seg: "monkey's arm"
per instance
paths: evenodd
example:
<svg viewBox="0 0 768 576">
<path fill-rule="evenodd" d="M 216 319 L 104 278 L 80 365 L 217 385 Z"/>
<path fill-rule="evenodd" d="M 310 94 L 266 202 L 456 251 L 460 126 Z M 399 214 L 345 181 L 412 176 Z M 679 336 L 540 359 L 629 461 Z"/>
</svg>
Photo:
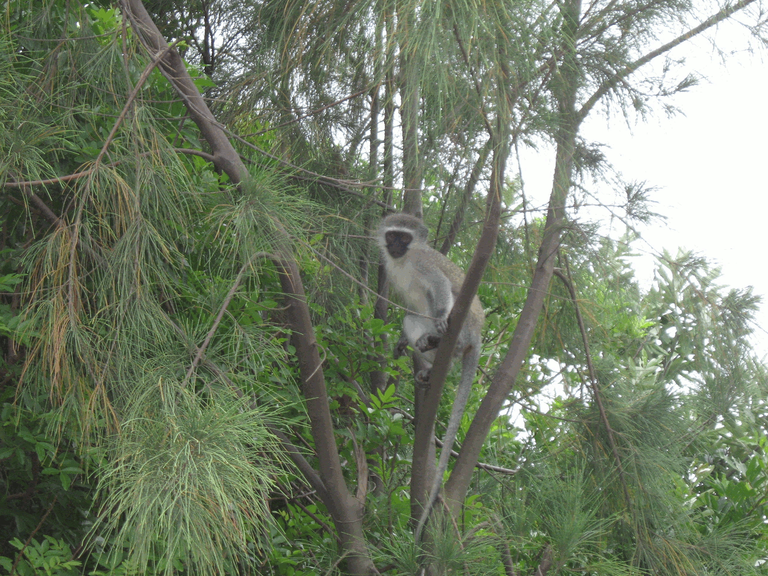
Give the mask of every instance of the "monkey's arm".
<svg viewBox="0 0 768 576">
<path fill-rule="evenodd" d="M 442 335 L 447 330 L 448 324 L 448 318 L 453 306 L 454 299 L 451 282 L 448 277 L 443 274 L 442 271 L 436 270 L 435 274 L 440 280 L 436 282 L 433 282 L 427 295 L 431 315 L 433 318 L 435 331 L 438 335 Z"/>
</svg>

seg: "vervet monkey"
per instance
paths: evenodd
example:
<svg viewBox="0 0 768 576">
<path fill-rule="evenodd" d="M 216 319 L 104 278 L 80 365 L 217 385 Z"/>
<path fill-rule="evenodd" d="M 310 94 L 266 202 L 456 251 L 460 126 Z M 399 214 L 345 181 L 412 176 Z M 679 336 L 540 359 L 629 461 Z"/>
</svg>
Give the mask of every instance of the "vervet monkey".
<svg viewBox="0 0 768 576">
<path fill-rule="evenodd" d="M 448 325 L 448 317 L 464 280 L 464 273 L 445 256 L 427 244 L 428 230 L 421 220 L 408 214 L 392 214 L 383 219 L 378 231 L 378 238 L 391 286 L 408 310 L 403 321 L 403 337 L 396 347 L 396 354 L 402 353 L 408 343 L 427 364 L 429 368 L 416 375 L 418 381 L 426 382 L 441 338 Z M 417 542 L 438 495 L 477 368 L 480 354 L 481 332 L 484 321 L 484 312 L 478 297 L 474 295 L 469 312 L 459 335 L 454 355 L 463 357 L 461 377 L 446 430 L 434 480 L 415 532 Z"/>
</svg>

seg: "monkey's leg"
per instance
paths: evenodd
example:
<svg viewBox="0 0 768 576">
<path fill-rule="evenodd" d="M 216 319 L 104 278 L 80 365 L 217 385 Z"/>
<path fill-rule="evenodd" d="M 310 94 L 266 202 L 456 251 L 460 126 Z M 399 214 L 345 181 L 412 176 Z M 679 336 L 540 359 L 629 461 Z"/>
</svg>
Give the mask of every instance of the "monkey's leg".
<svg viewBox="0 0 768 576">
<path fill-rule="evenodd" d="M 407 314 L 403 321 L 403 336 L 406 340 L 406 344 L 402 344 L 402 339 L 398 346 L 402 345 L 403 352 L 407 343 L 413 347 L 417 354 L 429 368 L 417 372 L 415 376 L 416 383 L 422 385 L 427 383 L 429 379 L 431 364 L 434 359 L 434 350 L 439 342 L 440 336 L 435 333 L 435 324 L 432 319 L 419 316 L 412 314 Z"/>
<path fill-rule="evenodd" d="M 408 338 L 404 335 L 402 335 L 395 348 L 393 354 L 394 359 L 397 359 L 404 355 L 406 349 L 409 344 Z M 418 371 L 415 376 L 416 384 L 419 385 L 424 385 L 428 383 L 431 370 L 430 368 Z"/>
</svg>

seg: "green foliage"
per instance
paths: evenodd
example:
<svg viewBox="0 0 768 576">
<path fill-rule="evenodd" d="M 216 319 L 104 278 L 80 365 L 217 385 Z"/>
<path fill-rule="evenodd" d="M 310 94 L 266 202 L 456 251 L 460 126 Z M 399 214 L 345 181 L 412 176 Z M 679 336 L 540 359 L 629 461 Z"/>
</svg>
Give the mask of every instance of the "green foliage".
<svg viewBox="0 0 768 576">
<path fill-rule="evenodd" d="M 515 477 L 500 488 L 490 481 L 481 485 L 480 492 L 497 494 L 503 525 L 515 545 L 518 565 L 523 571 L 535 569 L 549 549 L 552 563 L 564 574 L 594 570 L 601 574 L 759 573 L 757 560 L 765 554 L 763 539 L 765 460 L 764 442 L 754 440 L 764 408 L 756 390 L 764 387 L 763 371 L 751 356 L 747 323 L 754 300 L 747 296 L 739 298 L 717 286 L 717 274 L 701 259 L 694 261 L 686 254 L 676 261 L 661 261 L 654 286 L 645 296 L 632 287 L 624 269 L 609 251 L 604 244 L 599 259 L 584 267 L 572 261 L 569 268 L 577 274 L 579 303 L 588 330 L 590 352 L 595 371 L 593 383 L 579 345 L 582 335 L 563 302 L 555 302 L 542 336 L 572 343 L 550 360 L 534 357 L 539 366 L 534 374 L 550 375 L 558 384 L 556 402 L 523 413 L 527 430 Z M 690 284 L 680 280 L 677 270 L 696 280 Z M 617 276 L 603 273 L 604 268 L 622 272 Z M 606 277 L 613 290 L 606 290 Z"/>
<path fill-rule="evenodd" d="M 14 390 L 6 387 L 2 393 L 0 415 L 0 476 L 5 497 L 0 503 L 0 554 L 10 555 L 11 551 L 6 544 L 15 536 L 29 534 L 38 525 L 41 514 L 47 514 L 47 533 L 58 538 L 76 539 L 82 535 L 82 523 L 90 502 L 84 470 L 87 465 L 70 445 L 54 444 L 48 431 L 51 416 L 44 411 L 45 398 L 38 398 L 36 402 L 27 404 L 24 408 L 14 405 Z M 81 511 L 73 514 L 73 510 Z"/>
<path fill-rule="evenodd" d="M 369 236 L 406 159 L 392 140 L 392 158 L 380 144 L 384 109 L 402 103 L 402 59 L 413 57 L 420 94 L 419 153 L 427 195 L 425 214 L 438 248 L 455 221 L 461 225 L 450 243 L 450 257 L 465 268 L 484 214 L 482 195 L 489 177 L 486 124 L 505 105 L 513 142 L 535 141 L 554 133 L 561 121 L 551 95 L 563 89 L 562 7 L 534 1 L 485 3 L 283 2 L 148 3 L 170 40 L 196 64 L 187 66 L 249 164 L 250 177 L 236 188 L 212 167 L 207 146 L 168 80 L 155 69 L 138 85 L 151 60 L 114 3 L 46 0 L 36 7 L 14 0 L 7 2 L 0 41 L 0 200 L 3 216 L 0 275 L 0 568 L 20 574 L 332 574 L 343 570 L 333 516 L 303 476 L 288 466 L 282 438 L 289 439 L 312 468 L 321 449 L 309 424 L 274 257 L 291 252 L 302 269 L 345 482 L 365 498 L 364 534 L 377 565 L 389 574 L 416 574 L 426 561 L 436 574 L 710 574 L 757 574 L 766 556 L 766 373 L 752 353 L 751 322 L 759 300 L 748 290 L 726 290 L 704 259 L 687 254 L 662 257 L 651 289 L 641 290 L 629 265 L 634 235 L 607 240 L 573 208 L 533 345 L 504 414 L 494 422 L 467 500 L 456 523 L 432 523 L 427 547 L 415 547 L 409 524 L 415 390 L 407 358 L 390 359 L 400 322 L 375 318 L 375 252 Z M 487 312 L 482 365 L 485 371 L 471 397 L 458 444 L 507 348 L 529 286 L 545 222 L 524 197 L 521 175 L 506 174 L 504 223 L 480 295 Z M 647 108 L 647 92 L 631 82 L 610 83 L 662 29 L 657 24 L 686 14 L 688 3 L 668 2 L 595 4 L 584 14 L 576 47 L 579 103 L 604 86 L 622 109 Z M 600 148 L 581 140 L 576 149 L 577 202 L 597 195 L 587 177 L 605 169 Z M 622 208 L 630 220 L 649 217 L 644 187 L 628 186 Z M 438 434 L 451 406 L 451 381 L 439 411 Z M 494 100 L 493 90 L 508 82 L 506 100 Z"/>
<path fill-rule="evenodd" d="M 173 147 L 200 147 L 195 128 L 178 120 L 184 109 L 163 76 L 154 71 L 122 119 L 126 99 L 147 65 L 115 8 L 92 4 L 68 12 L 67 2 L 49 1 L 37 15 L 11 10 L 15 34 L 3 36 L 0 76 L 5 79 L 2 113 L 13 117 L 20 130 L 0 129 L 0 156 L 4 163 L 0 182 L 50 179 L 18 206 L 3 198 L 10 222 L 20 223 L 3 246 L 14 267 L 1 270 L 0 334 L 22 354 L 23 365 L 11 355 L 3 356 L 2 427 L 3 543 L 35 533 L 43 513 L 48 519 L 42 531 L 80 550 L 85 532 L 91 526 L 88 561 L 110 572 L 170 573 L 186 565 L 201 573 L 239 571 L 240 558 L 259 553 L 270 544 L 264 537 L 272 529 L 268 498 L 284 471 L 283 450 L 264 426 L 282 424 L 279 413 L 295 409 L 296 397 L 284 396 L 281 409 L 271 403 L 268 418 L 261 404 L 279 397 L 280 387 L 292 379 L 278 333 L 263 320 L 276 310 L 274 270 L 261 275 L 252 250 L 274 251 L 270 236 L 250 233 L 269 222 L 268 213 L 299 235 L 311 211 L 293 195 L 283 197 L 284 216 L 275 216 L 274 204 L 285 189 L 278 176 L 262 177 L 254 169 L 253 195 L 236 201 L 248 207 L 237 222 L 211 219 L 215 207 L 234 200 L 207 163 L 179 156 Z M 212 329 L 212 323 L 227 301 L 229 313 Z M 41 204 L 65 219 L 51 221 Z M 192 360 L 202 342 L 207 342 L 202 359 Z M 259 246 L 239 243 L 246 237 L 259 239 Z M 51 38 L 66 38 L 58 48 L 47 41 Z"/>
<path fill-rule="evenodd" d="M 268 417 L 264 410 L 250 407 L 249 402 L 220 392 L 207 397 L 196 394 L 180 383 L 160 380 L 152 387 L 146 386 L 127 409 L 120 434 L 111 441 L 106 454 L 113 465 L 101 474 L 97 496 L 101 511 L 92 534 L 115 533 L 113 553 L 126 549 L 141 574 L 152 560 L 162 562 L 164 573 L 171 574 L 180 559 L 195 573 L 212 574 L 232 570 L 232 564 L 254 544 L 257 550 L 270 546 L 267 539 L 269 513 L 266 502 L 280 470 L 273 462 L 281 455 L 280 445 L 267 429 L 267 425 L 277 425 L 276 419 Z"/>
<path fill-rule="evenodd" d="M 50 576 L 76 576 L 82 573 L 79 568 L 83 563 L 72 559 L 71 551 L 64 541 L 47 536 L 40 542 L 33 538 L 27 545 L 16 538 L 10 541 L 11 545 L 18 550 L 22 557 L 14 567 L 14 561 L 9 558 L 0 556 L 0 566 L 9 574 L 16 574 L 23 576 L 43 575 Z"/>
</svg>

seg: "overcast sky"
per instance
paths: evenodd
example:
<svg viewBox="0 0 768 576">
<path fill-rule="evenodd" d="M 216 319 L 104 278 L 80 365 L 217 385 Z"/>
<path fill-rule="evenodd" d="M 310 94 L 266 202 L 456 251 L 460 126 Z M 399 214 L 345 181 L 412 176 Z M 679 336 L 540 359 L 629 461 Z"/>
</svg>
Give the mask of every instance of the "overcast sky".
<svg viewBox="0 0 768 576">
<path fill-rule="evenodd" d="M 763 300 L 756 337 L 761 354 L 768 355 L 768 271 L 765 235 L 768 230 L 768 108 L 768 69 L 765 52 L 751 55 L 746 52 L 748 33 L 733 26 L 718 31 L 717 39 L 726 49 L 738 51 L 723 63 L 704 38 L 671 55 L 686 57 L 686 68 L 707 77 L 686 93 L 676 96 L 674 102 L 680 113 L 670 119 L 660 110 L 652 118 L 629 127 L 621 116 L 607 120 L 597 114 L 584 125 L 582 134 L 588 141 L 602 142 L 607 159 L 630 181 L 644 181 L 657 188 L 651 197 L 656 201 L 655 210 L 667 217 L 667 221 L 639 229 L 650 246 L 637 243 L 634 249 L 661 252 L 665 249 L 674 255 L 679 247 L 692 250 L 722 267 L 722 283 L 735 288 L 753 287 Z M 533 173 L 522 163 L 526 194 L 538 200 L 547 198 L 551 184 L 551 169 L 546 176 Z M 652 265 L 650 257 L 638 263 L 639 276 L 650 278 Z"/>
</svg>

